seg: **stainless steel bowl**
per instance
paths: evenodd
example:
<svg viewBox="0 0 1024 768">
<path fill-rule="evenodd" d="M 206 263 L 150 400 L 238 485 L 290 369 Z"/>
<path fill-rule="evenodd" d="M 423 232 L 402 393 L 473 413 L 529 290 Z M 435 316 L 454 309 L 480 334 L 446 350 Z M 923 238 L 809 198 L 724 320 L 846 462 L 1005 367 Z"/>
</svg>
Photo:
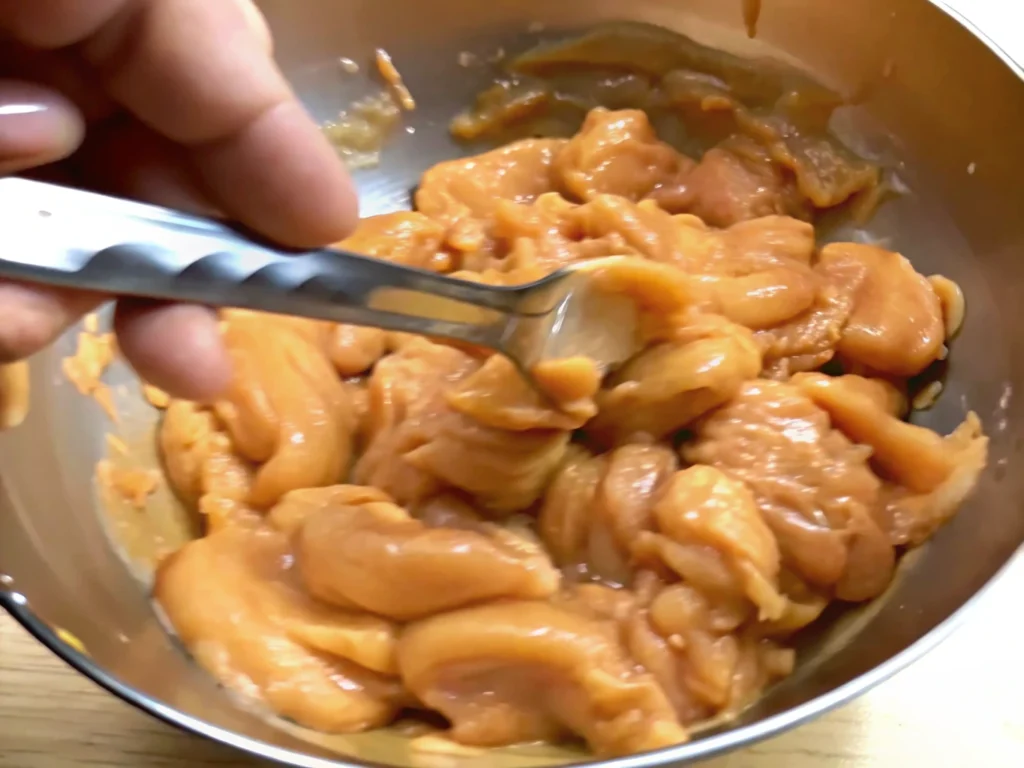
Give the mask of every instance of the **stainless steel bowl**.
<svg viewBox="0 0 1024 768">
<path fill-rule="evenodd" d="M 1000 571 L 1024 540 L 1024 406 L 1014 394 L 1024 383 L 1024 182 L 1024 143 L 1020 138 L 1024 93 L 1021 70 L 937 5 L 923 0 L 765 0 L 756 45 L 744 40 L 739 2 L 715 0 L 488 0 L 263 0 L 282 64 L 313 112 L 323 120 L 378 86 L 339 67 L 340 55 L 365 62 L 377 45 L 390 51 L 421 106 L 385 152 L 381 167 L 357 174 L 366 214 L 407 206 L 409 190 L 425 167 L 461 152 L 447 137 L 446 122 L 484 82 L 483 71 L 458 65 L 459 51 L 488 55 L 604 20 L 627 17 L 657 23 L 727 47 L 776 49 L 858 99 L 839 121 L 862 151 L 902 162 L 900 176 L 915 193 L 883 208 L 863 235 L 888 239 L 926 272 L 941 272 L 959 281 L 969 301 L 968 323 L 954 347 L 947 388 L 938 405 L 920 419 L 946 432 L 971 408 L 979 412 L 992 439 L 990 467 L 970 504 L 931 543 L 908 559 L 887 596 L 859 611 L 836 617 L 803 643 L 798 671 L 730 726 L 677 749 L 601 763 L 606 766 L 651 766 L 703 758 L 775 734 L 856 696 L 919 657 L 948 633 L 964 607 Z M 183 536 L 182 518 L 173 511 L 106 519 L 100 513 L 92 478 L 111 426 L 94 403 L 76 394 L 60 373 L 60 361 L 74 346 L 71 336 L 33 362 L 33 411 L 24 426 L 0 438 L 0 603 L 66 662 L 127 701 L 173 724 L 289 766 L 420 764 L 399 734 L 380 733 L 316 742 L 269 725 L 226 693 L 188 660 L 160 625 L 146 596 L 144 561 L 136 558 L 153 539 Z M 147 462 L 153 418 L 124 370 L 119 370 L 121 431 Z M 468 767 L 567 761 L 571 754 L 512 751 L 485 757 L 446 760 Z M 83 654 L 62 640 L 57 630 L 73 633 L 88 651 Z"/>
</svg>

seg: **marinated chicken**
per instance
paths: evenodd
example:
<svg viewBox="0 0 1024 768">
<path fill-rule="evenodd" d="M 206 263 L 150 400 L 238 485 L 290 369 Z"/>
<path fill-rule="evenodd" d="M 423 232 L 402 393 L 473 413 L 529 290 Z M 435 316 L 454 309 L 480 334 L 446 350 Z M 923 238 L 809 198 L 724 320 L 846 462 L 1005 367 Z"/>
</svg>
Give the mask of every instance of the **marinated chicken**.
<svg viewBox="0 0 1024 768">
<path fill-rule="evenodd" d="M 159 573 L 156 592 L 179 637 L 198 660 L 225 684 L 264 703 L 273 711 L 314 728 L 332 732 L 359 730 L 387 724 L 409 697 L 398 675 L 396 649 L 398 626 L 363 612 L 346 613 L 322 604 L 306 594 L 294 572 L 288 537 L 274 530 L 253 526 L 240 525 L 215 532 L 190 544 L 166 560 Z"/>
<path fill-rule="evenodd" d="M 913 395 L 908 381 L 945 357 L 963 315 L 962 295 L 946 278 L 922 276 L 904 256 L 872 245 L 815 242 L 814 217 L 877 187 L 881 171 L 843 148 L 825 129 L 837 101 L 828 92 L 773 65 L 750 64 L 641 25 L 618 25 L 513 60 L 514 80 L 496 86 L 452 126 L 462 137 L 520 138 L 475 156 L 447 161 L 425 173 L 412 210 L 367 218 L 343 247 L 396 262 L 502 286 L 527 282 L 569 265 L 592 269 L 595 283 L 636 303 L 641 318 L 631 359 L 608 371 L 579 349 L 536 369 L 536 388 L 502 355 L 416 336 L 238 311 L 223 313 L 223 333 L 236 367 L 231 391 L 215 403 L 169 402 L 159 433 L 166 478 L 204 523 L 205 534 L 161 563 L 154 594 L 186 647 L 220 682 L 300 725 L 336 734 L 385 726 L 401 712 L 431 710 L 448 722 L 447 737 L 475 747 L 577 739 L 600 755 L 624 755 L 683 743 L 695 725 L 739 710 L 793 669 L 795 633 L 817 620 L 829 603 L 870 601 L 887 589 L 902 550 L 925 542 L 969 496 L 986 464 L 987 441 L 973 413 L 948 437 L 905 421 Z M 561 119 L 575 119 L 579 130 L 534 136 Z"/>
</svg>

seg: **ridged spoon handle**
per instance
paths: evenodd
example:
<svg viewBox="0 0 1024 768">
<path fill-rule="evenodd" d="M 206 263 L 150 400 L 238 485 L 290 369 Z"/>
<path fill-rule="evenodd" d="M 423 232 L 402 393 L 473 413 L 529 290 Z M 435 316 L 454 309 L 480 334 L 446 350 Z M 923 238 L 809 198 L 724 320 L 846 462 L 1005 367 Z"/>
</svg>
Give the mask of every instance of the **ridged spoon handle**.
<svg viewBox="0 0 1024 768">
<path fill-rule="evenodd" d="M 4 240 L 0 257 L 0 277 L 107 293 L 266 311 L 451 338 L 498 348 L 507 313 L 515 309 L 517 291 L 485 286 L 332 249 L 291 253 L 262 243 L 247 234 L 218 221 L 164 208 L 14 177 L 0 179 L 0 231 Z"/>
</svg>

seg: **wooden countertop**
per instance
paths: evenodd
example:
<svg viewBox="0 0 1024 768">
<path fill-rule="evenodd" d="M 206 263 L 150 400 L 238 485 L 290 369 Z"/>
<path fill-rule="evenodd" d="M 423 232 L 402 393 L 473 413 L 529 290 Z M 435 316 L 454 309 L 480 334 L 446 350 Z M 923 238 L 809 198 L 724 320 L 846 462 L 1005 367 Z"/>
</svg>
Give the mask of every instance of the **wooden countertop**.
<svg viewBox="0 0 1024 768">
<path fill-rule="evenodd" d="M 916 764 L 930 768 L 964 768 L 975 765 L 991 768 L 1018 768 L 1024 765 L 1024 664 L 1020 649 L 1024 626 L 1020 595 L 1024 592 L 1024 559 L 1020 558 L 1013 567 L 984 597 L 966 623 L 948 641 L 911 668 L 846 707 L 776 739 L 706 764 L 704 768 L 818 768 L 825 765 L 846 768 L 886 768 Z M 255 768 L 258 764 L 231 751 L 178 732 L 129 707 L 70 670 L 6 616 L 0 616 L 0 767 L 5 768 L 58 768 L 86 766 L 109 768 Z"/>
</svg>

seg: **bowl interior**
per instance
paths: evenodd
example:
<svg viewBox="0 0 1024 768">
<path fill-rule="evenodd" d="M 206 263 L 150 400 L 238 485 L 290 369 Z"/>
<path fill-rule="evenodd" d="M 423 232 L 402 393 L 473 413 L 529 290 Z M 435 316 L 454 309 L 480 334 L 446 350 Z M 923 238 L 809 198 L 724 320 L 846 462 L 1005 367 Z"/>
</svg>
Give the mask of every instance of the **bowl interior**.
<svg viewBox="0 0 1024 768">
<path fill-rule="evenodd" d="M 1024 233 L 1024 147 L 1017 130 L 1024 111 L 1024 85 L 1018 72 L 938 8 L 924 0 L 859 0 L 840 4 L 793 0 L 765 3 L 756 42 L 743 37 L 740 4 L 709 0 L 566 0 L 555 4 L 532 0 L 433 0 L 262 0 L 284 70 L 317 118 L 329 120 L 352 101 L 380 90 L 368 64 L 375 46 L 388 49 L 419 104 L 388 143 L 379 167 L 356 172 L 365 215 L 408 207 L 410 191 L 430 165 L 468 151 L 448 138 L 447 123 L 494 75 L 486 66 L 460 66 L 460 51 L 485 61 L 500 51 L 513 52 L 602 20 L 629 18 L 657 23 L 738 52 L 766 53 L 795 60 L 853 99 L 837 118 L 837 128 L 858 150 L 895 168 L 912 194 L 886 205 L 868 225 L 830 230 L 828 238 L 884 240 L 926 274 L 941 273 L 959 282 L 969 302 L 966 326 L 954 344 L 944 393 L 935 407 L 918 415 L 919 421 L 946 433 L 974 409 L 992 438 L 989 468 L 974 498 L 930 544 L 906 558 L 889 593 L 861 610 L 840 612 L 802 640 L 799 670 L 733 723 L 678 749 L 621 762 L 632 765 L 674 762 L 712 754 L 784 728 L 837 703 L 891 673 L 938 636 L 934 632 L 992 578 L 1024 540 L 1022 409 L 1014 390 L 1024 384 L 1024 338 L 1018 333 L 1024 309 L 1016 287 L 1022 284 Z M 122 365 L 110 370 L 120 422 L 114 425 L 92 400 L 79 396 L 61 374 L 61 359 L 74 351 L 72 334 L 33 361 L 33 410 L 24 426 L 0 437 L 0 575 L 0 601 L 82 671 L 168 721 L 293 765 L 328 765 L 330 760 L 411 765 L 437 762 L 487 766 L 562 763 L 584 759 L 579 753 L 548 749 L 505 750 L 480 756 L 434 758 L 409 753 L 403 736 L 385 732 L 329 739 L 270 726 L 193 666 L 161 626 L 145 594 L 154 542 L 170 546 L 192 534 L 189 521 L 164 489 L 142 514 L 115 500 L 98 500 L 93 480 L 96 462 L 109 455 L 106 434 L 117 433 L 130 448 L 125 463 L 155 466 L 154 411 L 142 401 L 138 384 Z M 72 632 L 88 650 L 84 657 L 55 637 L 57 628 Z M 349 74 L 338 62 L 343 55 L 363 65 L 361 73 Z"/>
</svg>

